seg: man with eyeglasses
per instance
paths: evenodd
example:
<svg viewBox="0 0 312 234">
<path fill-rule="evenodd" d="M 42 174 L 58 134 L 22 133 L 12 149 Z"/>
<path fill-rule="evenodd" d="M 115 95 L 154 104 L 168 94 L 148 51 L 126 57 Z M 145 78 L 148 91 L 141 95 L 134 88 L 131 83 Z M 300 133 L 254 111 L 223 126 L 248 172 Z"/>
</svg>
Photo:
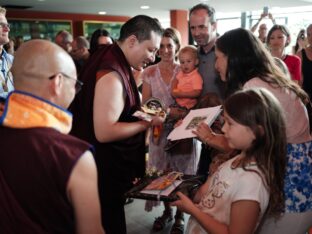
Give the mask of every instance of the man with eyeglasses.
<svg viewBox="0 0 312 234">
<path fill-rule="evenodd" d="M 72 34 L 65 30 L 60 30 L 56 35 L 55 39 L 55 43 L 64 49 L 66 52 L 71 53 L 72 49 L 72 45 L 73 39 Z"/>
<path fill-rule="evenodd" d="M 1 98 L 5 99 L 10 91 L 14 90 L 12 73 L 11 75 L 10 69 L 12 65 L 13 60 L 13 56 L 9 54 L 4 50 L 3 46 L 8 43 L 9 43 L 9 38 L 10 26 L 7 21 L 6 16 L 6 9 L 2 7 L 0 7 L 0 70 L 0 98 Z"/>
<path fill-rule="evenodd" d="M 88 40 L 83 36 L 79 36 L 75 38 L 72 44 L 72 50 L 70 54 L 74 60 L 76 67 L 78 75 L 89 58 L 90 56 L 89 47 L 90 49 L 90 44 Z"/>
<path fill-rule="evenodd" d="M 7 97 L 3 112 L 0 116 L 0 140 L 1 144 L 0 165 L 0 229 L 2 233 L 63 233 L 103 234 L 97 183 L 97 171 L 95 162 L 91 151 L 91 145 L 68 134 L 71 128 L 72 120 L 72 114 L 66 110 L 76 94 L 81 87 L 82 83 L 78 81 L 74 63 L 70 55 L 57 45 L 45 40 L 32 40 L 22 44 L 16 53 L 12 68 L 16 90 L 11 92 Z"/>
</svg>

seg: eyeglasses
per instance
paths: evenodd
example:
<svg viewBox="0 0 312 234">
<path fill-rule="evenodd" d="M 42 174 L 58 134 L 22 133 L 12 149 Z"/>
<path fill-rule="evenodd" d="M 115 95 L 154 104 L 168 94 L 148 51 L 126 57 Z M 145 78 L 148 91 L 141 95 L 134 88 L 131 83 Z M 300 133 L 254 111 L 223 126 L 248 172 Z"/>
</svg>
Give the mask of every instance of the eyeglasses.
<svg viewBox="0 0 312 234">
<path fill-rule="evenodd" d="M 2 22 L 0 22 L 0 26 L 1 28 L 5 28 L 10 29 L 11 25 L 10 27 L 10 24 Z"/>
<path fill-rule="evenodd" d="M 58 73 L 53 75 L 49 77 L 49 80 L 51 80 L 55 78 L 58 74 L 62 74 L 62 76 L 68 79 L 75 81 L 75 90 L 76 94 L 80 92 L 82 88 L 83 84 L 83 82 L 77 79 L 67 75 L 64 73 L 60 72 Z"/>
</svg>

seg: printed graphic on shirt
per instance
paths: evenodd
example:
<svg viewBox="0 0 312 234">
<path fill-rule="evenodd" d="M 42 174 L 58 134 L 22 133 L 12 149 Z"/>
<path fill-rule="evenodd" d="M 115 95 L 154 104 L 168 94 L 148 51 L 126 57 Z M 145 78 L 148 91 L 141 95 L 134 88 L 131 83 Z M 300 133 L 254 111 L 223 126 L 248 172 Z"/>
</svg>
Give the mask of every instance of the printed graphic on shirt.
<svg viewBox="0 0 312 234">
<path fill-rule="evenodd" d="M 204 196 L 202 200 L 201 205 L 202 205 L 208 208 L 213 208 L 216 202 L 216 200 L 221 198 L 226 191 L 229 186 L 225 181 L 220 181 L 219 178 L 219 169 L 215 174 L 213 178 L 213 180 L 210 187 L 208 191 Z"/>
</svg>

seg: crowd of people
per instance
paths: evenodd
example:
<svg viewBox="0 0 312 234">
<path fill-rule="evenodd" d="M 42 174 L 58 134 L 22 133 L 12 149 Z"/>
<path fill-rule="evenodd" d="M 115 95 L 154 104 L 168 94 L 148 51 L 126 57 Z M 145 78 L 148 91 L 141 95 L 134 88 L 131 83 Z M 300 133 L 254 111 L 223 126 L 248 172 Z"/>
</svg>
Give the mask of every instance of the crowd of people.
<svg viewBox="0 0 312 234">
<path fill-rule="evenodd" d="M 201 3 L 192 7 L 189 12 L 190 33 L 197 45 L 181 46 L 181 36 L 178 30 L 172 27 L 163 29 L 157 19 L 144 15 L 138 15 L 128 20 L 121 28 L 119 39 L 112 39 L 106 30 L 96 29 L 89 42 L 84 36 L 73 37 L 69 32 L 62 30 L 56 34 L 54 42 L 38 39 L 23 42 L 15 51 L 8 53 L 12 45 L 9 40 L 10 26 L 7 21 L 5 8 L 0 7 L 0 139 L 1 143 L 0 170 L 0 233 L 91 233 L 126 234 L 125 194 L 150 170 L 164 173 L 174 171 L 185 174 L 201 176 L 205 181 L 193 195 L 177 192 L 177 201 L 165 202 L 163 214 L 156 218 L 151 229 L 161 231 L 174 220 L 170 234 L 216 233 L 303 234 L 312 226 L 312 144 L 310 120 L 312 116 L 311 98 L 312 92 L 312 24 L 299 33 L 293 54 L 286 54 L 285 49 L 290 43 L 290 34 L 286 25 L 278 25 L 271 14 L 264 12 L 251 30 L 236 28 L 217 37 L 217 26 L 214 7 Z M 223 112 L 211 127 L 202 121 L 192 130 L 196 137 L 181 141 L 168 141 L 167 136 L 191 109 L 223 105 Z M 163 113 L 152 116 L 151 121 L 143 120 L 132 115 L 153 97 L 162 103 Z M 260 24 L 259 37 L 253 34 L 265 16 L 272 20 L 273 26 L 269 31 L 265 24 Z M 160 202 L 147 201 L 145 208 L 148 212 Z M 184 213 L 190 214 L 190 218 L 185 228 Z M 178 207 L 174 217 L 172 206 Z M 156 54 L 161 59 L 155 64 Z"/>
</svg>

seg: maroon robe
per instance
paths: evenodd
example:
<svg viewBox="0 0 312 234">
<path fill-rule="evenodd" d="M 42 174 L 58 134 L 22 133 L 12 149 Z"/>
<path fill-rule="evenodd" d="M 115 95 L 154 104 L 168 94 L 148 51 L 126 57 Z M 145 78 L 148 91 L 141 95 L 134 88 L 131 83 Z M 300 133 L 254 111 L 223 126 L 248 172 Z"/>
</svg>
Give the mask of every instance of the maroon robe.
<svg viewBox="0 0 312 234">
<path fill-rule="evenodd" d="M 0 126 L 0 139 L 1 145 L 0 166 L 0 233 L 8 234 L 15 233 L 31 234 L 48 233 L 75 233 L 75 228 L 74 211 L 67 197 L 67 183 L 71 173 L 77 161 L 84 152 L 90 148 L 90 145 L 74 137 L 62 134 L 51 128 L 33 128 L 23 129 L 4 127 Z"/>
<path fill-rule="evenodd" d="M 93 54 L 85 66 L 79 78 L 84 84 L 82 90 L 76 97 L 70 108 L 74 115 L 72 132 L 70 133 L 89 142 L 95 146 L 95 155 L 99 176 L 99 187 L 104 227 L 108 233 L 122 233 L 126 232 L 118 227 L 125 226 L 123 206 L 124 194 L 130 188 L 135 177 L 142 177 L 145 172 L 145 132 L 142 132 L 126 139 L 107 143 L 101 143 L 96 140 L 93 128 L 93 103 L 96 80 L 96 76 L 99 71 L 107 70 L 117 72 L 122 78 L 126 96 L 125 105 L 118 122 L 133 122 L 139 120 L 132 116 L 135 111 L 140 109 L 141 104 L 138 92 L 131 68 L 122 51 L 117 44 L 112 44 L 101 48 Z M 119 213 L 114 219 L 113 210 L 118 210 Z M 113 225 L 113 230 L 106 225 Z"/>
</svg>

